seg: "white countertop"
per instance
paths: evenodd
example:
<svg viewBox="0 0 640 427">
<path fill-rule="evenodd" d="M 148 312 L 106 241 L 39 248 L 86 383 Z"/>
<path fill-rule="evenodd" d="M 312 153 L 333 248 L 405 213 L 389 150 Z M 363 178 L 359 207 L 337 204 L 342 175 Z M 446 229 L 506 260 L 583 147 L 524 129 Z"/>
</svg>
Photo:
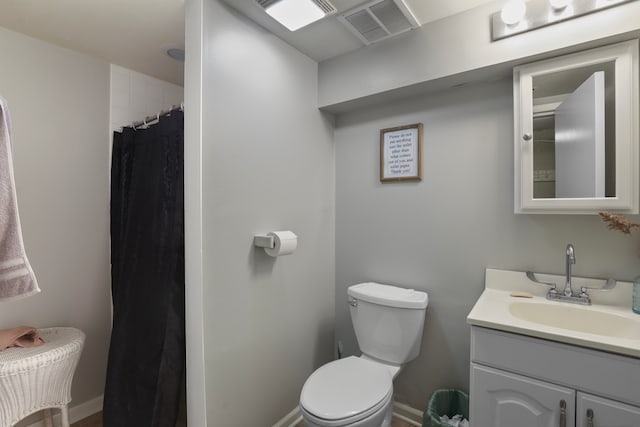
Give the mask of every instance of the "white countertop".
<svg viewBox="0 0 640 427">
<path fill-rule="evenodd" d="M 546 339 L 640 358 L 640 315 L 633 313 L 631 306 L 632 283 L 628 282 L 617 282 L 616 287 L 609 291 L 589 290 L 593 305 L 586 306 L 557 301 L 550 301 L 545 298 L 548 287 L 531 282 L 523 272 L 491 269 L 486 269 L 485 289 L 467 317 L 467 323 L 474 325 Z M 592 323 L 599 329 L 598 333 L 588 333 L 590 326 L 582 328 L 562 328 L 562 316 L 556 318 L 544 318 L 542 322 L 528 321 L 515 316 L 511 308 L 513 303 L 534 304 L 544 304 L 545 308 L 558 313 L 570 313 L 579 316 L 601 315 L 605 316 L 612 315 L 615 319 L 633 326 L 625 332 L 613 327 L 609 330 L 607 325 Z M 605 279 L 590 279 L 573 277 L 573 292 L 579 292 L 581 285 L 597 287 L 604 285 Z M 538 280 L 558 283 L 557 289 L 561 292 L 564 288 L 565 277 L 560 275 L 535 274 Z M 510 296 L 514 292 L 529 292 L 534 298 L 522 298 Z"/>
</svg>

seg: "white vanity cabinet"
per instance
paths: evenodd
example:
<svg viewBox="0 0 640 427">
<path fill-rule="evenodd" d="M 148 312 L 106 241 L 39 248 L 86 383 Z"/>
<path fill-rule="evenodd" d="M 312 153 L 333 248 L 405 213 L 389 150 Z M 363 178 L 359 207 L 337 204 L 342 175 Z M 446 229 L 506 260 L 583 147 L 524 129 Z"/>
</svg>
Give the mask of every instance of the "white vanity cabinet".
<svg viewBox="0 0 640 427">
<path fill-rule="evenodd" d="M 481 327 L 472 326 L 471 338 L 470 420 L 473 427 L 640 427 L 640 359 L 633 358 Z"/>
<path fill-rule="evenodd" d="M 575 425 L 575 390 L 545 382 L 472 363 L 471 370 L 471 393 L 473 397 L 471 417 L 474 426 L 512 427 L 517 426 L 548 426 Z"/>
<path fill-rule="evenodd" d="M 577 395 L 577 427 L 601 427 L 640 426 L 640 407 L 629 405 L 592 395 L 578 392 Z"/>
</svg>

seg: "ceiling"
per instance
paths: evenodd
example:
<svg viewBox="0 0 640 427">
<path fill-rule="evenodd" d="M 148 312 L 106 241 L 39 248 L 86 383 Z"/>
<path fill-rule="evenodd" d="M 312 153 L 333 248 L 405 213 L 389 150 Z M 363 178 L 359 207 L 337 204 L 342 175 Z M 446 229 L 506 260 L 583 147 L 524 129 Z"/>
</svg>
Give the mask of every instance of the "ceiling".
<svg viewBox="0 0 640 427">
<path fill-rule="evenodd" d="M 18 32 L 103 59 L 108 62 L 123 66 L 183 86 L 183 63 L 170 58 L 165 53 L 168 47 L 184 48 L 184 0 L 0 0 L 0 26 Z"/>
<path fill-rule="evenodd" d="M 184 0 L 0 0 L 0 26 L 15 31 L 96 57 L 182 86 L 184 75 L 182 63 L 168 57 L 165 53 L 168 48 L 184 48 Z M 320 61 L 361 48 L 365 45 L 333 16 L 328 17 L 295 32 L 290 32 L 272 19 L 251 0 L 223 0 L 232 7 L 252 19 L 316 61 Z M 421 25 L 483 4 L 489 0 L 405 0 L 405 4 L 409 7 Z M 362 0 L 330 0 L 340 13 L 367 2 Z"/>
<path fill-rule="evenodd" d="M 320 61 L 361 48 L 365 45 L 343 25 L 338 20 L 336 16 L 358 6 L 371 2 L 373 0 L 328 0 L 337 9 L 337 13 L 293 32 L 289 31 L 266 14 L 263 9 L 256 5 L 255 0 L 222 0 L 231 6 L 281 38 L 314 60 Z M 403 0 L 405 4 L 411 11 L 421 25 L 474 8 L 490 0 Z"/>
</svg>

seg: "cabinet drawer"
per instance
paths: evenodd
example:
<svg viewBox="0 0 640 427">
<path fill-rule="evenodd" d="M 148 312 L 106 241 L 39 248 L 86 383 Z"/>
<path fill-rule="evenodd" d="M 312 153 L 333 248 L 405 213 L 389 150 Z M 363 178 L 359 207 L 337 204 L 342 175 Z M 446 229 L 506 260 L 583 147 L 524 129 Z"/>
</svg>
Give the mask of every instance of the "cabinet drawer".
<svg viewBox="0 0 640 427">
<path fill-rule="evenodd" d="M 640 359 L 633 358 L 521 335 L 474 326 L 471 330 L 471 362 L 497 368 L 562 385 L 634 405 L 640 405 Z"/>
</svg>

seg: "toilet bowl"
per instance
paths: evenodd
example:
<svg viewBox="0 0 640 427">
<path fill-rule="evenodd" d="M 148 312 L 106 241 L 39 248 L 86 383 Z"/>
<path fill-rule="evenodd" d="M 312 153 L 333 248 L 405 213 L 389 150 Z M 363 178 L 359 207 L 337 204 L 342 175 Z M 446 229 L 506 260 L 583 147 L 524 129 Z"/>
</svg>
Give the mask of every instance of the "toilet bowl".
<svg viewBox="0 0 640 427">
<path fill-rule="evenodd" d="M 392 415 L 393 381 L 404 364 L 418 356 L 421 342 L 428 297 L 426 293 L 377 283 L 363 283 L 348 288 L 350 311 L 359 346 L 363 353 L 360 357 L 352 356 L 327 363 L 316 370 L 306 381 L 301 392 L 299 405 L 305 424 L 309 427 L 390 427 Z"/>
<path fill-rule="evenodd" d="M 352 356 L 344 359 L 337 360 L 324 365 L 313 373 L 306 381 L 301 392 L 300 407 L 307 427 L 348 427 L 390 426 L 392 411 L 392 400 L 393 390 L 391 373 L 382 365 L 366 359 Z"/>
</svg>

